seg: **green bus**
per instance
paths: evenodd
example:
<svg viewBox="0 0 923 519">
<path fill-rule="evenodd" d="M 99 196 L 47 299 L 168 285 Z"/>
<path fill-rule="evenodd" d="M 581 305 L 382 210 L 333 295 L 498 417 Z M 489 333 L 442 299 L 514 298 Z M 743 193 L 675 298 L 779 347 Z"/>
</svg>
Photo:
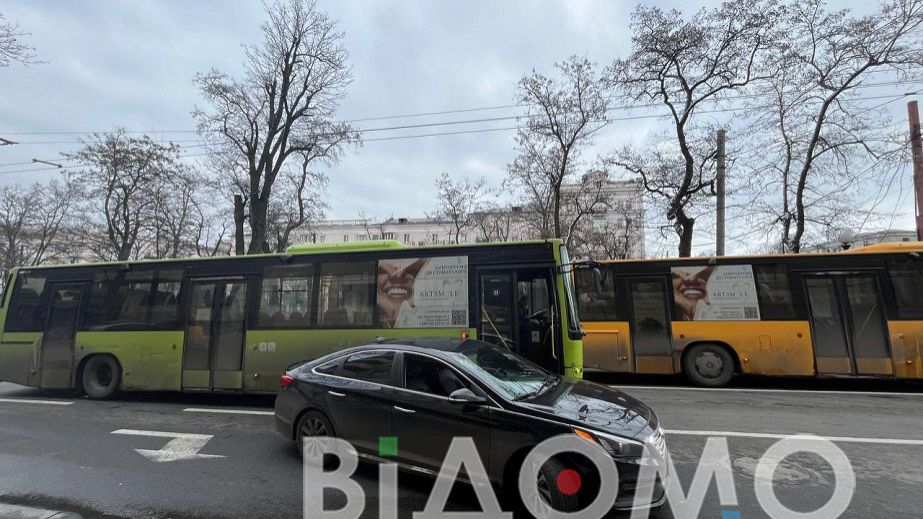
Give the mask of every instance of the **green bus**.
<svg viewBox="0 0 923 519">
<path fill-rule="evenodd" d="M 582 377 L 582 336 L 571 285 L 571 264 L 564 246 L 557 240 L 446 246 L 408 247 L 391 239 L 330 245 L 316 244 L 290 246 L 285 253 L 217 258 L 181 259 L 19 268 L 9 274 L 0 303 L 0 380 L 36 387 L 81 389 L 92 398 L 111 398 L 118 390 L 273 392 L 279 390 L 279 377 L 286 367 L 346 347 L 385 338 L 426 335 L 466 336 L 497 343 L 551 370 L 576 378 Z"/>
</svg>

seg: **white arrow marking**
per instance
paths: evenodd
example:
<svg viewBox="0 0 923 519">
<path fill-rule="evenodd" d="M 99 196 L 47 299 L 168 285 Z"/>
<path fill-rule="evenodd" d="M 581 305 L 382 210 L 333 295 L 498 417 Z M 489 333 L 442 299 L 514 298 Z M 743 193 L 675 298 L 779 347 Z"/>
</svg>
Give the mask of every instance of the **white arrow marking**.
<svg viewBox="0 0 923 519">
<path fill-rule="evenodd" d="M 159 450 L 141 449 L 134 450 L 154 462 L 168 462 L 180 460 L 224 458 L 224 455 L 211 455 L 198 453 L 214 435 L 152 431 L 122 429 L 111 432 L 114 434 L 119 434 L 169 438 L 173 438 Z"/>
</svg>

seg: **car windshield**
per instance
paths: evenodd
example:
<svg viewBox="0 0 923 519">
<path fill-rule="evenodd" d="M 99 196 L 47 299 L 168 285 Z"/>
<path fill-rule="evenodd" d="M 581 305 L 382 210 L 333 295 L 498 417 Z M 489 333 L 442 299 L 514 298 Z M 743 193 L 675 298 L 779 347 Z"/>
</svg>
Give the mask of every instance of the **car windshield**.
<svg viewBox="0 0 923 519">
<path fill-rule="evenodd" d="M 540 394 L 555 385 L 559 377 L 515 354 L 498 346 L 485 342 L 469 340 L 453 352 L 448 352 L 472 374 L 489 387 L 509 400 L 523 400 Z"/>
</svg>

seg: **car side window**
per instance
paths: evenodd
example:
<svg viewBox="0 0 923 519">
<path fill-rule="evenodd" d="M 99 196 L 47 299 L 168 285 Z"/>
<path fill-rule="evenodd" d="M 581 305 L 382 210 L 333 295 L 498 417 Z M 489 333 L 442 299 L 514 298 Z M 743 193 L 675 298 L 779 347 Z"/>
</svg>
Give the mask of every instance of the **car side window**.
<svg viewBox="0 0 923 519">
<path fill-rule="evenodd" d="M 332 375 L 336 374 L 337 369 L 340 365 L 341 359 L 338 358 L 327 362 L 320 365 L 314 368 L 314 371 L 319 374 Z"/>
<path fill-rule="evenodd" d="M 386 385 L 391 385 L 391 374 L 394 357 L 394 352 L 386 351 L 368 351 L 351 354 L 347 359 L 343 365 L 341 371 L 340 376 L 347 378 Z"/>
<path fill-rule="evenodd" d="M 404 353 L 404 373 L 403 388 L 410 390 L 446 397 L 456 390 L 463 388 L 471 389 L 470 385 L 451 368 L 446 364 L 426 356 Z"/>
</svg>

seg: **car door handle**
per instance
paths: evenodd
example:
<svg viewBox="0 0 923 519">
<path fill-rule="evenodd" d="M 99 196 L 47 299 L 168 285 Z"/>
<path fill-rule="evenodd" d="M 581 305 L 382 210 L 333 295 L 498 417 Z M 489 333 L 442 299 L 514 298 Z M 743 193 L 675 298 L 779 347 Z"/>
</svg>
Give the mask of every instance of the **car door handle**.
<svg viewBox="0 0 923 519">
<path fill-rule="evenodd" d="M 344 397 L 345 395 L 345 394 L 332 391 L 328 391 L 328 394 L 332 396 L 339 397 Z"/>
<path fill-rule="evenodd" d="M 405 413 L 412 414 L 416 412 L 415 410 L 405 408 L 397 406 L 393 406 L 394 409 L 401 412 Z"/>
</svg>

